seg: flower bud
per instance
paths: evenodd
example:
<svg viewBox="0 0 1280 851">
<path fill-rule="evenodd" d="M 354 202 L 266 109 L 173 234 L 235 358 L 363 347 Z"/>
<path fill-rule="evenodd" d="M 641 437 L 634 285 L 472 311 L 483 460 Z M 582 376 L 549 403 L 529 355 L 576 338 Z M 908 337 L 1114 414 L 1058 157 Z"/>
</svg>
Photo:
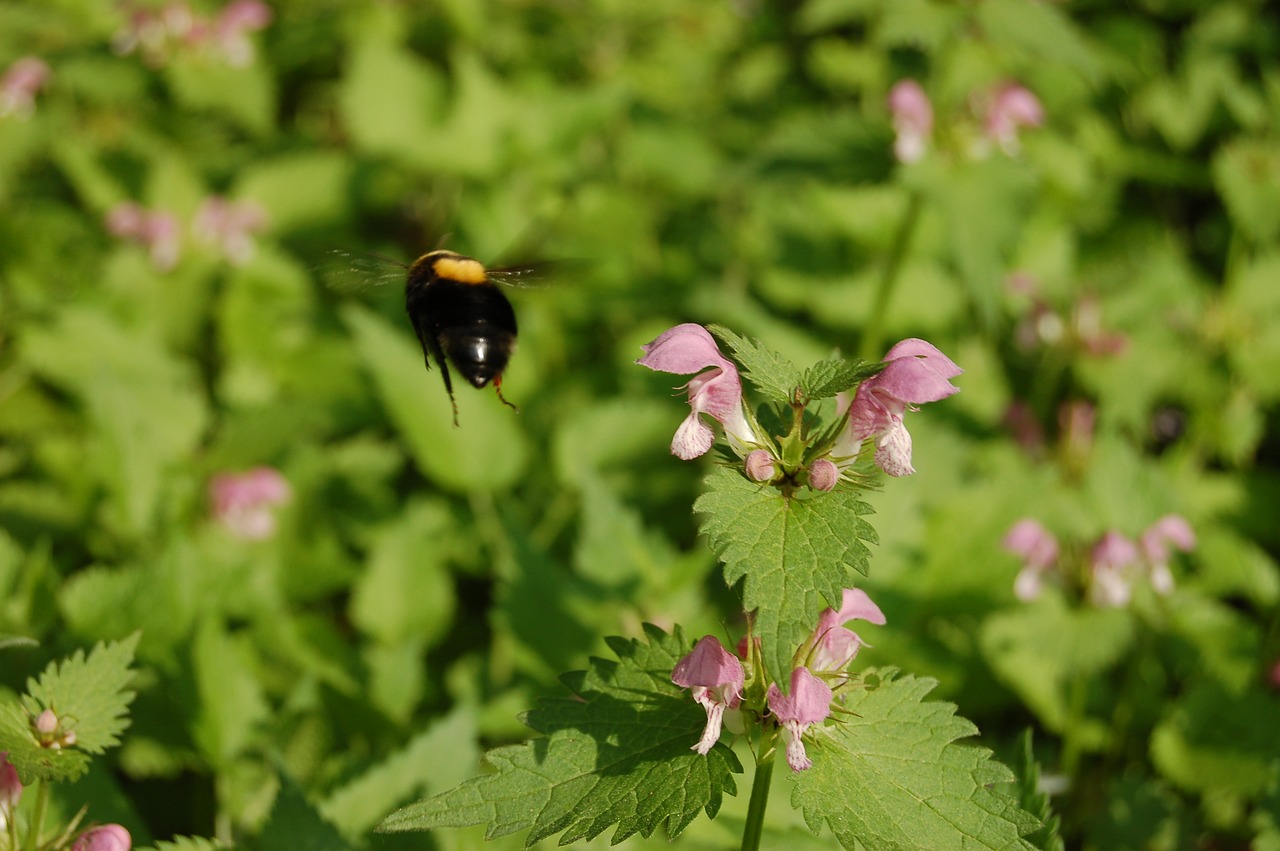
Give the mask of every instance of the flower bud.
<svg viewBox="0 0 1280 851">
<path fill-rule="evenodd" d="M 72 851 L 131 851 L 131 836 L 125 828 L 117 824 L 107 824 L 94 827 L 82 834 L 75 842 L 72 847 Z"/>
<path fill-rule="evenodd" d="M 815 490 L 826 492 L 834 488 L 840 477 L 840 472 L 836 464 L 825 458 L 816 459 L 810 466 L 808 473 L 809 486 Z"/>
<path fill-rule="evenodd" d="M 776 474 L 776 467 L 772 456 L 767 450 L 759 449 L 748 453 L 745 459 L 745 470 L 749 479 L 758 482 L 767 482 L 772 480 Z"/>
<path fill-rule="evenodd" d="M 22 796 L 23 786 L 14 766 L 8 762 L 7 752 L 0 752 L 0 830 L 6 825 L 9 815 L 17 806 Z"/>
</svg>

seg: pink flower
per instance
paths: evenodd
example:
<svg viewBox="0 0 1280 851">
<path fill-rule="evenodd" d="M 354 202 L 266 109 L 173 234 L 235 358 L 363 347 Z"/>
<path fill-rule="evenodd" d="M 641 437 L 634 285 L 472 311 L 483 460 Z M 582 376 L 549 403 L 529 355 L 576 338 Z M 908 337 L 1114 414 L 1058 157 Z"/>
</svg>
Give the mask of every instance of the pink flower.
<svg viewBox="0 0 1280 851">
<path fill-rule="evenodd" d="M 1108 607 L 1121 607 L 1127 605 L 1131 596 L 1131 573 L 1139 558 L 1138 548 L 1132 541 L 1115 531 L 1108 531 L 1092 549 L 1090 558 L 1091 576 L 1090 594 L 1096 605 Z"/>
<path fill-rule="evenodd" d="M 792 670 L 789 695 L 784 695 L 776 684 L 770 684 L 766 695 L 769 708 L 781 725 L 786 743 L 786 758 L 793 771 L 805 770 L 812 766 L 812 761 L 807 757 L 802 737 L 810 726 L 820 723 L 829 716 L 833 694 L 829 686 L 805 667 Z"/>
<path fill-rule="evenodd" d="M 105 224 L 109 233 L 119 238 L 129 240 L 148 248 L 153 266 L 161 271 L 168 271 L 176 266 L 180 252 L 180 228 L 176 217 L 168 212 L 147 210 L 134 202 L 123 202 L 114 206 L 107 214 Z"/>
<path fill-rule="evenodd" d="M 11 115 L 24 120 L 30 117 L 34 111 L 36 94 L 44 87 L 50 76 L 49 66 L 42 60 L 36 57 L 28 56 L 16 60 L 5 72 L 0 81 L 0 119 Z"/>
<path fill-rule="evenodd" d="M 892 116 L 896 137 L 894 144 L 894 154 L 899 161 L 908 164 L 918 161 L 924 156 L 933 125 L 933 112 L 929 99 L 919 84 L 915 80 L 906 79 L 898 82 L 890 90 L 887 101 Z"/>
<path fill-rule="evenodd" d="M 740 660 L 724 648 L 716 637 L 708 635 L 698 641 L 691 652 L 677 662 L 671 676 L 672 681 L 683 688 L 690 688 L 693 698 L 705 708 L 707 720 L 701 740 L 691 748 L 704 756 L 719 740 L 725 710 L 740 706 L 745 677 Z"/>
<path fill-rule="evenodd" d="M 810 666 L 819 671 L 837 671 L 846 667 L 856 656 L 860 647 L 865 644 L 857 634 L 842 625 L 851 620 L 865 620 L 873 624 L 882 625 L 886 622 L 884 614 L 862 589 L 844 589 L 841 607 L 838 611 L 828 608 L 821 613 L 814 636 L 814 649 Z"/>
<path fill-rule="evenodd" d="M 699 457 L 710 449 L 714 439 L 714 432 L 698 415 L 706 413 L 722 424 L 731 445 L 741 455 L 747 454 L 757 441 L 743 411 L 741 384 L 736 366 L 721 354 L 709 332 L 698 324 L 687 323 L 673 327 L 642 348 L 647 353 L 636 363 L 654 370 L 676 374 L 688 374 L 707 369 L 686 383 L 691 411 L 675 434 L 671 446 L 672 453 L 683 460 Z"/>
<path fill-rule="evenodd" d="M 1141 534 L 1139 541 L 1139 548 L 1149 568 L 1149 580 L 1157 593 L 1168 594 L 1172 592 L 1174 585 L 1173 577 L 1168 565 L 1171 544 L 1180 551 L 1187 552 L 1196 546 L 1196 536 L 1187 520 L 1179 515 L 1169 514 L 1159 519 Z"/>
<path fill-rule="evenodd" d="M 221 474 L 214 477 L 210 484 L 210 496 L 215 517 L 235 536 L 247 540 L 260 540 L 268 538 L 275 533 L 276 519 L 272 508 L 286 502 L 292 497 L 288 483 L 277 470 L 267 467 L 259 467 L 242 474 Z"/>
<path fill-rule="evenodd" d="M 0 752 L 0 832 L 5 829 L 12 814 L 16 809 L 23 792 L 23 786 L 16 770 L 7 758 L 7 752 Z"/>
<path fill-rule="evenodd" d="M 213 40 L 218 46 L 231 67 L 247 67 L 254 60 L 254 47 L 246 34 L 265 28 L 272 20 L 273 12 L 267 5 L 257 0 L 232 0 L 219 14 L 213 25 Z"/>
<path fill-rule="evenodd" d="M 1028 518 L 1017 522 L 1006 535 L 1002 542 L 1004 549 L 1022 557 L 1024 564 L 1015 581 L 1015 595 L 1024 602 L 1034 599 L 1040 595 L 1042 575 L 1055 565 L 1059 556 L 1059 546 L 1053 535 L 1036 520 Z"/>
<path fill-rule="evenodd" d="M 196 213 L 192 228 L 197 238 L 218 248 L 231 264 L 240 266 L 252 257 L 255 247 L 251 234 L 263 230 L 267 222 L 266 212 L 261 206 L 253 202 L 231 202 L 217 196 L 211 196 L 202 202 Z"/>
<path fill-rule="evenodd" d="M 914 338 L 900 341 L 883 358 L 888 364 L 882 372 L 860 384 L 849 408 L 848 428 L 834 449 L 837 462 L 855 457 L 863 439 L 877 437 L 876 462 L 887 474 L 897 477 L 915 473 L 911 464 L 912 446 L 910 436 L 903 422 L 904 413 L 915 405 L 941 400 L 960 391 L 949 381 L 964 371 L 929 342 Z"/>
<path fill-rule="evenodd" d="M 72 851 L 131 851 L 131 836 L 125 828 L 117 824 L 106 824 L 91 828 L 80 835 L 72 846 Z"/>
<path fill-rule="evenodd" d="M 1038 127 L 1044 122 L 1044 111 L 1037 97 L 1029 89 L 1014 83 L 1006 83 L 997 89 L 990 100 L 985 119 L 985 131 L 988 138 L 994 142 L 1007 154 L 1014 155 L 1019 151 L 1018 130 L 1023 127 Z"/>
</svg>

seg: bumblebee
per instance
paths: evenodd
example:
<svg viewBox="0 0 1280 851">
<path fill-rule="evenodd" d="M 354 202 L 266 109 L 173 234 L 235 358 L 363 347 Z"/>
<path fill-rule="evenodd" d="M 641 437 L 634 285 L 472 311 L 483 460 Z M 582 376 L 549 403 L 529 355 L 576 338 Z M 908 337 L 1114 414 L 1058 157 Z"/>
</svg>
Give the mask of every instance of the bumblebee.
<svg viewBox="0 0 1280 851">
<path fill-rule="evenodd" d="M 435 250 L 421 256 L 409 267 L 405 288 L 406 310 L 422 347 L 427 370 L 431 369 L 433 358 L 439 368 L 452 405 L 454 426 L 458 426 L 458 412 L 448 364 L 452 364 L 465 379 L 478 389 L 492 383 L 500 400 L 510 408 L 517 408 L 502 395 L 501 379 L 514 351 L 518 330 L 515 314 L 509 301 L 495 282 L 519 286 L 540 267 L 532 266 L 488 269 L 477 260 L 448 250 Z"/>
</svg>

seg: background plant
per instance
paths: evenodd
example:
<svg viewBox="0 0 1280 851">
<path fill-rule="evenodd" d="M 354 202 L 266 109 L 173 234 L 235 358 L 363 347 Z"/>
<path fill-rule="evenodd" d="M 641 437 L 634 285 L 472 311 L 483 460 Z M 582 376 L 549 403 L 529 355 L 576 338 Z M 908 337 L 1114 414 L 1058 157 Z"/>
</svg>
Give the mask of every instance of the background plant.
<svg viewBox="0 0 1280 851">
<path fill-rule="evenodd" d="M 178 834 L 222 835 L 269 848 L 281 823 L 356 848 L 386 811 L 472 774 L 481 748 L 523 737 L 515 715 L 615 635 L 638 636 L 645 620 L 712 634 L 734 613 L 688 511 L 701 471 L 668 457 L 670 388 L 630 366 L 642 344 L 678 321 L 721 322 L 807 364 L 838 350 L 877 359 L 894 339 L 925 336 L 966 367 L 965 390 L 919 425 L 915 478 L 873 496 L 880 539 L 869 590 L 895 629 L 875 637 L 876 659 L 931 678 L 1008 760 L 1027 724 L 1048 779 L 1071 774 L 1055 802 L 1070 846 L 1110 848 L 1275 842 L 1276 572 L 1276 402 L 1280 389 L 1276 25 L 1260 2 L 1106 4 L 835 2 L 789 4 L 311 4 L 169 6 L 127 6 L 65 0 L 0 7 L 0 631 L 41 641 L 0 655 L 6 701 L 56 657 L 141 630 L 130 736 L 71 790 L 144 843 Z M 353 296 L 330 285 L 324 259 L 331 248 L 414 257 L 449 233 L 449 246 L 489 261 L 507 254 L 590 259 L 583 279 L 517 298 L 522 340 L 505 385 L 518 419 L 484 394 L 460 394 L 462 429 L 452 430 L 437 378 L 424 374 L 392 286 Z M 1008 529 L 1032 516 L 1064 544 L 1085 548 L 1111 530 L 1132 539 L 1167 513 L 1187 518 L 1198 546 L 1172 556 L 1173 594 L 1103 611 L 1047 595 L 1029 607 L 1013 595 L 1021 558 L 1000 548 Z M 238 502 L 262 537 L 215 509 L 210 482 L 267 466 L 283 477 L 289 499 Z M 904 79 L 918 83 L 931 120 L 890 109 L 889 94 Z M 724 819 L 693 824 L 683 841 L 718 845 L 740 799 L 726 798 Z M 1043 114 L 1022 109 L 988 123 L 1015 85 L 1032 93 Z M 921 134 L 911 163 L 893 154 L 903 132 Z M 778 809 L 770 836 L 803 837 Z"/>
</svg>

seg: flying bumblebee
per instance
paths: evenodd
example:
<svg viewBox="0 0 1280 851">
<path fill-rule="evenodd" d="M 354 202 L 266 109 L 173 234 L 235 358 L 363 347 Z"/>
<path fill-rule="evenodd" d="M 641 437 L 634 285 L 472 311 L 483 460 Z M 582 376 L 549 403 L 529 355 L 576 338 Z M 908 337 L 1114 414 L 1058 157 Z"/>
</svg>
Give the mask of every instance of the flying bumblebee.
<svg viewBox="0 0 1280 851">
<path fill-rule="evenodd" d="M 350 261 L 350 271 L 360 273 L 374 271 L 375 282 L 386 280 L 388 267 L 408 274 L 405 278 L 405 309 L 423 350 L 425 366 L 430 370 L 433 362 L 439 367 L 452 407 L 454 426 L 459 423 L 449 363 L 476 389 L 492 383 L 499 399 L 515 411 L 517 407 L 502 395 L 502 376 L 514 351 L 518 332 L 514 310 L 498 284 L 521 287 L 535 285 L 553 263 L 541 263 L 490 269 L 476 259 L 448 250 L 438 249 L 422 255 L 410 265 L 378 255 L 362 255 L 341 251 L 334 252 Z"/>
</svg>

